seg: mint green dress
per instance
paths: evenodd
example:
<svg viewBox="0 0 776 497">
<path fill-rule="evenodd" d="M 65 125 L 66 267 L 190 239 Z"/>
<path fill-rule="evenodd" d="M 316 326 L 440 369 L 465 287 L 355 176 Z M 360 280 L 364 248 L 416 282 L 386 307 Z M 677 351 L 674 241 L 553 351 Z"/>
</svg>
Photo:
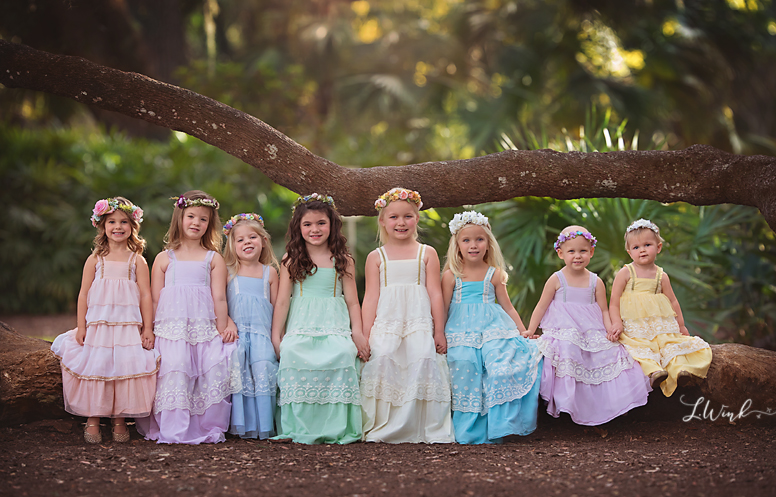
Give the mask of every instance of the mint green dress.
<svg viewBox="0 0 776 497">
<path fill-rule="evenodd" d="M 280 416 L 279 439 L 292 438 L 294 442 L 309 444 L 332 443 L 345 444 L 362 440 L 362 418 L 358 371 L 357 349 L 351 338 L 350 318 L 338 276 L 334 268 L 317 268 L 316 272 L 302 281 L 294 284 L 285 334 L 280 346 L 280 359 L 278 376 Z"/>
</svg>

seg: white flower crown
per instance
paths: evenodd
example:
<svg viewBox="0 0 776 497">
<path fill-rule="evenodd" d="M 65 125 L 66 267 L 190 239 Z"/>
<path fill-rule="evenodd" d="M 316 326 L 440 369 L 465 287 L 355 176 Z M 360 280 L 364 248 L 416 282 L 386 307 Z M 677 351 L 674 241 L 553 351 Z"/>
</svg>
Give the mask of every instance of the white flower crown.
<svg viewBox="0 0 776 497">
<path fill-rule="evenodd" d="M 452 236 L 456 235 L 466 224 L 474 224 L 490 228 L 489 222 L 487 217 L 480 213 L 475 211 L 467 211 L 465 212 L 455 214 L 452 220 L 448 224 Z"/>
<path fill-rule="evenodd" d="M 626 229 L 626 233 L 628 233 L 640 229 L 649 229 L 655 233 L 655 234 L 659 234 L 659 228 L 653 223 L 649 220 L 641 218 L 634 222 Z"/>
</svg>

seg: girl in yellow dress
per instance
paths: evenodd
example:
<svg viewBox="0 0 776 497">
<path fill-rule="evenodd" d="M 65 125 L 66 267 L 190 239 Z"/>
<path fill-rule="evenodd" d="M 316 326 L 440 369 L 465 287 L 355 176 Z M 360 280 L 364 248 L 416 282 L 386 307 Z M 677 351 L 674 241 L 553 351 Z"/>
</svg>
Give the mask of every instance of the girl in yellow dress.
<svg viewBox="0 0 776 497">
<path fill-rule="evenodd" d="M 618 339 L 639 363 L 654 389 L 658 384 L 666 397 L 672 395 L 678 384 L 682 385 L 693 376 L 705 378 L 712 359 L 712 354 L 708 344 L 699 337 L 691 337 L 685 325 L 679 303 L 671 287 L 669 278 L 655 262 L 655 258 L 662 249 L 663 240 L 657 226 L 649 220 L 639 219 L 626 228 L 625 247 L 633 262 L 620 269 L 614 280 L 609 311 L 612 323 L 609 333 L 613 339 Z"/>
</svg>

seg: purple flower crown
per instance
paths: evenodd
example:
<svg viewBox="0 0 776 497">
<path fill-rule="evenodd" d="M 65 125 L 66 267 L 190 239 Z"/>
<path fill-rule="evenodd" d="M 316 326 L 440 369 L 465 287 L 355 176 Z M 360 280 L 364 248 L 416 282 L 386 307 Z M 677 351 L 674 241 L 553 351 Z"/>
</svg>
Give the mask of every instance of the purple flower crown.
<svg viewBox="0 0 776 497">
<path fill-rule="evenodd" d="M 578 230 L 565 233 L 560 233 L 556 241 L 553 246 L 555 250 L 559 249 L 561 244 L 569 240 L 576 238 L 577 236 L 581 236 L 590 241 L 592 247 L 595 247 L 597 242 L 596 238 L 590 233 Z"/>
<path fill-rule="evenodd" d="M 264 222 L 263 217 L 259 215 L 254 213 L 242 213 L 234 216 L 227 221 L 223 226 L 223 235 L 228 236 L 230 232 L 239 221 L 244 220 L 252 220 L 257 221 L 264 228 Z"/>
</svg>

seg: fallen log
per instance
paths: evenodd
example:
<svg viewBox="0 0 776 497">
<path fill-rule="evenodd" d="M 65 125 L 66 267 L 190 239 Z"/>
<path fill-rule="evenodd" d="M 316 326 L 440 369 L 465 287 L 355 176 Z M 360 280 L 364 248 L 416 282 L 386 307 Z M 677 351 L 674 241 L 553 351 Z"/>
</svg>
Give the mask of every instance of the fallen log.
<svg viewBox="0 0 776 497">
<path fill-rule="evenodd" d="M 678 389 L 671 398 L 665 398 L 659 390 L 652 393 L 646 406 L 631 411 L 628 416 L 619 418 L 615 422 L 621 423 L 659 420 L 723 422 L 776 423 L 776 352 L 737 344 L 712 345 L 713 359 L 706 380 L 694 379 L 686 387 Z M 63 410 L 61 370 L 58 362 L 50 352 L 50 343 L 22 335 L 4 323 L 0 322 L 0 426 L 7 426 L 44 419 L 59 419 L 70 415 Z M 541 421 L 539 429 L 552 424 L 554 420 L 549 419 Z"/>
</svg>

